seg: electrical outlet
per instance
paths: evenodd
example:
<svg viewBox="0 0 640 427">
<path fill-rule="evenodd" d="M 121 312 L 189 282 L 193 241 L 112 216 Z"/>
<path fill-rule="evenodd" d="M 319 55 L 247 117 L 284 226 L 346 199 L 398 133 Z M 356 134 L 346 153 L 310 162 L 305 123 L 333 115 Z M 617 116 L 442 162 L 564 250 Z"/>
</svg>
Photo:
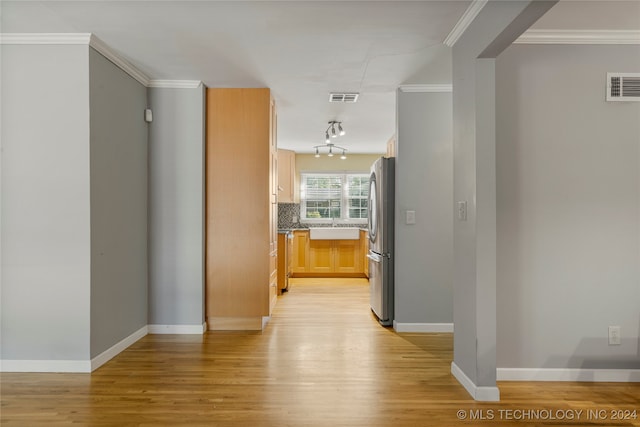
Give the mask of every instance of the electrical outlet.
<svg viewBox="0 0 640 427">
<path fill-rule="evenodd" d="M 609 326 L 608 331 L 608 341 L 609 345 L 620 345 L 621 343 L 621 330 L 620 326 Z"/>
<path fill-rule="evenodd" d="M 467 219 L 467 202 L 465 201 L 458 201 L 457 204 L 457 212 L 458 220 L 461 221 L 466 221 Z"/>
</svg>

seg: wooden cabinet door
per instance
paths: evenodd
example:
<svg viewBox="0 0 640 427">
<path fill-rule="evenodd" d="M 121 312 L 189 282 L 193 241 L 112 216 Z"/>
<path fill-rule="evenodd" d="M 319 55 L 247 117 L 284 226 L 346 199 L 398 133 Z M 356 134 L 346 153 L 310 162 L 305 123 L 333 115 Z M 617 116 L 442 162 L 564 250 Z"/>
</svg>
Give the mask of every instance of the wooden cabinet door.
<svg viewBox="0 0 640 427">
<path fill-rule="evenodd" d="M 278 201 L 281 203 L 293 203 L 293 189 L 292 162 L 292 157 L 295 162 L 294 152 L 288 150 L 278 149 Z"/>
<path fill-rule="evenodd" d="M 334 272 L 335 259 L 334 254 L 334 246 L 332 240 L 309 240 L 309 272 L 314 273 L 330 273 Z"/>
<path fill-rule="evenodd" d="M 368 274 L 369 260 L 367 256 L 369 248 L 368 232 L 364 230 L 360 230 L 360 250 L 361 268 L 362 268 L 361 272 L 368 278 Z"/>
<path fill-rule="evenodd" d="M 334 240 L 334 272 L 339 273 L 362 273 L 362 263 L 360 247 L 360 240 Z"/>
<path fill-rule="evenodd" d="M 262 329 L 262 317 L 269 315 L 271 300 L 269 296 L 271 283 L 277 284 L 277 277 L 271 277 L 270 272 L 276 271 L 275 260 L 270 253 L 277 248 L 277 235 L 271 227 L 277 223 L 277 211 L 269 210 L 272 203 L 269 186 L 272 169 L 270 150 L 275 125 L 270 90 L 265 88 L 253 89 L 216 89 L 207 89 L 206 209 L 206 310 L 207 322 L 210 329 L 222 329 L 228 327 L 236 329 Z"/>
<path fill-rule="evenodd" d="M 309 240 L 309 232 L 305 230 L 306 231 L 293 231 L 294 237 L 292 247 L 292 266 L 291 268 L 293 273 L 305 273 L 309 271 L 309 248 L 308 244 Z"/>
</svg>

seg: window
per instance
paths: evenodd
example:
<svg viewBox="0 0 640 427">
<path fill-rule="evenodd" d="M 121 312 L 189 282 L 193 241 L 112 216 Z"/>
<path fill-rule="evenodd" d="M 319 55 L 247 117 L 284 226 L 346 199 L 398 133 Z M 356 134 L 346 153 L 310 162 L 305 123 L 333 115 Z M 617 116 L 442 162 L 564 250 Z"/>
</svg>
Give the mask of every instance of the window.
<svg viewBox="0 0 640 427">
<path fill-rule="evenodd" d="M 354 222 L 367 223 L 369 180 L 369 175 L 361 173 L 301 173 L 301 222 L 331 222 L 334 218 L 340 220 L 350 220 Z"/>
</svg>

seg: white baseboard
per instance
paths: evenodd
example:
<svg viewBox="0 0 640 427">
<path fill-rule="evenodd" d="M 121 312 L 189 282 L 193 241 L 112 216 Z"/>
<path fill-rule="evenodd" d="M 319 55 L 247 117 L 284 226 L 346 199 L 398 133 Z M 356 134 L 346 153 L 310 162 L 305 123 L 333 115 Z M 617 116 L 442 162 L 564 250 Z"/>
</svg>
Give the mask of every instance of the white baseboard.
<svg viewBox="0 0 640 427">
<path fill-rule="evenodd" d="M 128 347 L 143 337 L 148 334 L 148 326 L 144 326 L 103 352 L 91 360 L 91 371 L 94 371 L 127 348 Z"/>
<path fill-rule="evenodd" d="M 27 372 L 50 373 L 90 373 L 114 357 L 135 342 L 147 334 L 147 325 L 140 329 L 119 342 L 91 360 L 0 360 L 0 372 Z"/>
<path fill-rule="evenodd" d="M 160 325 L 158 324 L 148 325 L 149 334 L 202 334 L 206 332 L 207 328 L 206 322 L 201 325 L 200 324 L 190 325 Z"/>
<path fill-rule="evenodd" d="M 91 362 L 88 360 L 0 360 L 0 372 L 23 372 L 46 373 L 91 373 Z"/>
<path fill-rule="evenodd" d="M 486 387 L 484 386 L 478 387 L 453 361 L 451 367 L 451 372 L 453 375 L 476 401 L 484 401 L 495 402 L 500 401 L 500 393 L 498 387 Z"/>
<path fill-rule="evenodd" d="M 640 369 L 560 369 L 544 368 L 540 369 L 524 368 L 497 368 L 497 381 L 560 381 L 583 382 L 640 382 Z"/>
<path fill-rule="evenodd" d="M 393 327 L 396 332 L 403 333 L 454 333 L 454 327 L 453 323 L 399 323 L 394 320 Z"/>
<path fill-rule="evenodd" d="M 266 327 L 268 323 L 271 319 L 271 316 L 263 316 L 262 319 L 262 329 L 263 331 Z"/>
</svg>

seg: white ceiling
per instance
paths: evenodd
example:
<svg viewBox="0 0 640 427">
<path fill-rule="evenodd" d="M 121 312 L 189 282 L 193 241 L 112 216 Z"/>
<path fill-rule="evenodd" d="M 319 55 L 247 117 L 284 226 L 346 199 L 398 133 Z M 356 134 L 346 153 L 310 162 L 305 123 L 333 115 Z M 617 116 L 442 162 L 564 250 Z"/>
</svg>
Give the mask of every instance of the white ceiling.
<svg viewBox="0 0 640 427">
<path fill-rule="evenodd" d="M 441 44 L 471 2 L 467 1 L 295 1 L 57 1 L 3 1 L 0 5 L 2 33 L 93 33 L 152 79 L 201 80 L 209 87 L 271 87 L 278 106 L 278 142 L 280 147 L 311 153 L 312 146 L 323 143 L 328 120 L 341 120 L 348 135 L 333 141 L 355 153 L 381 153 L 395 129 L 395 90 L 400 84 L 423 83 L 449 83 L 451 72 L 449 48 Z M 535 27 L 549 29 L 640 29 L 640 1 L 565 1 L 555 6 Z M 328 104 L 328 93 L 332 91 L 360 92 L 360 100 L 355 104 Z"/>
</svg>

